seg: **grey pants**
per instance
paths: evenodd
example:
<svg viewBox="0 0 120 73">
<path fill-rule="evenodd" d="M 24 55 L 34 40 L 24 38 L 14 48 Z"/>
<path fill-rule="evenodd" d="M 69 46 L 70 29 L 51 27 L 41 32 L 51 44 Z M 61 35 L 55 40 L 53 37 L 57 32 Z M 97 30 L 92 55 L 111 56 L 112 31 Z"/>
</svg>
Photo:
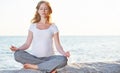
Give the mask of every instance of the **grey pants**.
<svg viewBox="0 0 120 73">
<path fill-rule="evenodd" d="M 65 66 L 66 64 L 67 66 L 67 58 L 64 56 L 56 55 L 48 57 L 39 57 L 41 58 L 32 55 L 27 52 L 23 50 L 17 50 L 14 54 L 15 59 L 18 63 L 19 62 L 23 64 L 27 64 L 26 63 L 38 65 L 39 70 L 43 71 L 44 72 L 48 72 L 48 73 L 55 69 L 61 68 Z"/>
</svg>

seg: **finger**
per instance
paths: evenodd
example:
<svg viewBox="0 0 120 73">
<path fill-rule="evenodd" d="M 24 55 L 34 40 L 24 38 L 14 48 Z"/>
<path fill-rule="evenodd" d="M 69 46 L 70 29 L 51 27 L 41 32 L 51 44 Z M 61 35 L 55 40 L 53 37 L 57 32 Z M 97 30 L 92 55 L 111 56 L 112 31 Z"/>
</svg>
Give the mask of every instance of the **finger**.
<svg viewBox="0 0 120 73">
<path fill-rule="evenodd" d="M 14 48 L 15 48 L 15 46 L 11 46 Z"/>
<path fill-rule="evenodd" d="M 10 49 L 12 49 L 11 47 Z"/>
</svg>

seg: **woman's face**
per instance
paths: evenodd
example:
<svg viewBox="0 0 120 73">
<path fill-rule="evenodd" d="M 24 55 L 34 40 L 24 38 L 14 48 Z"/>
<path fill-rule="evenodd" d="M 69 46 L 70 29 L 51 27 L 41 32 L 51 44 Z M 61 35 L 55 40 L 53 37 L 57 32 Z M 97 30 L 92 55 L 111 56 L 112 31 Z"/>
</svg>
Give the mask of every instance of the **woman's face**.
<svg viewBox="0 0 120 73">
<path fill-rule="evenodd" d="M 50 11 L 48 6 L 46 5 L 48 4 L 42 3 L 39 8 L 38 13 L 39 13 L 41 17 L 48 17 L 50 15 Z"/>
</svg>

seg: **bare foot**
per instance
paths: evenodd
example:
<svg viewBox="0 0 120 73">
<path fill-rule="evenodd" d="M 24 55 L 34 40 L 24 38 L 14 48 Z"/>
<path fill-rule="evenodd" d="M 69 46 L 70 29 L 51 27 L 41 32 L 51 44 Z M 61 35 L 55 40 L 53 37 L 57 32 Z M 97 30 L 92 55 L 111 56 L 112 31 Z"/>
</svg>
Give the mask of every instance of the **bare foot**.
<svg viewBox="0 0 120 73">
<path fill-rule="evenodd" d="M 33 64 L 24 64 L 24 68 L 27 69 L 33 69 L 37 70 L 38 68 L 38 66 Z"/>
<path fill-rule="evenodd" d="M 54 70 L 50 73 L 58 73 L 56 72 L 58 71 Z"/>
</svg>

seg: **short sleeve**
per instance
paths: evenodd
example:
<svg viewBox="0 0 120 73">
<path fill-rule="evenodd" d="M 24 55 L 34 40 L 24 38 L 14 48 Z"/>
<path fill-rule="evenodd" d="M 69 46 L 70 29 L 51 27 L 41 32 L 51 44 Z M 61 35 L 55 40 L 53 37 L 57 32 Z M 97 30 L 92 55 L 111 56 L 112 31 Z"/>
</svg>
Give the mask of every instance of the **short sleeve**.
<svg viewBox="0 0 120 73">
<path fill-rule="evenodd" d="M 35 25 L 31 24 L 29 28 L 30 29 L 28 30 L 33 32 L 33 26 Z"/>
<path fill-rule="evenodd" d="M 59 32 L 58 28 L 54 23 L 53 26 L 53 32 L 54 34 L 58 32 Z"/>
</svg>

